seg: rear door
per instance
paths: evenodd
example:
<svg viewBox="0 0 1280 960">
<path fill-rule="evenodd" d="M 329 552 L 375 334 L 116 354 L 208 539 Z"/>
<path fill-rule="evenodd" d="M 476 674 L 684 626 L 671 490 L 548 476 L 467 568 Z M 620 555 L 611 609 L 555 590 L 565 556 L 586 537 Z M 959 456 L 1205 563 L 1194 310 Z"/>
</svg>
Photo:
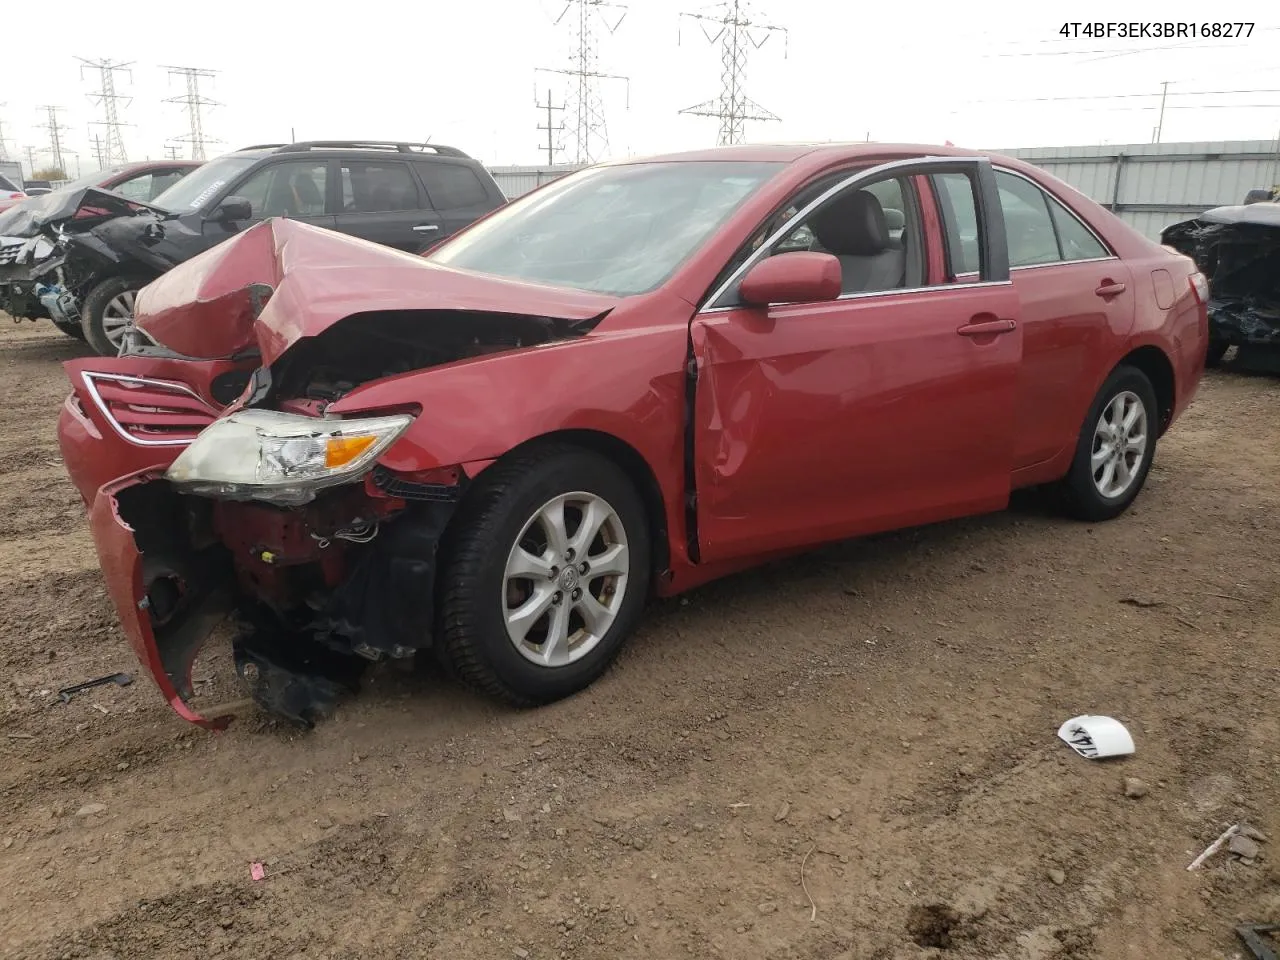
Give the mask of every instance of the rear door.
<svg viewBox="0 0 1280 960">
<path fill-rule="evenodd" d="M 771 234 L 695 316 L 690 331 L 696 370 L 692 457 L 700 560 L 717 561 L 1001 508 L 1007 503 L 1013 450 L 1014 403 L 1021 352 L 1018 298 L 1010 281 L 992 170 L 985 160 L 938 158 L 887 164 L 847 180 L 808 205 Z M 748 307 L 737 298 L 736 285 L 754 262 L 796 247 L 797 238 L 841 257 L 845 286 L 838 300 Z M 946 284 L 935 258 L 943 250 L 936 207 L 920 189 L 924 175 L 956 173 L 969 185 L 968 206 L 978 227 L 979 276 L 964 285 Z M 864 228 L 848 229 L 841 210 L 865 211 L 873 205 L 884 214 Z M 895 237 L 889 226 L 900 214 L 906 230 Z M 850 201 L 850 191 L 863 191 L 876 199 Z"/>
<path fill-rule="evenodd" d="M 431 209 L 426 196 L 407 162 L 401 160 L 356 158 L 342 160 L 339 164 L 341 203 L 337 217 L 337 229 L 341 232 L 409 252 L 417 252 L 430 241 L 423 239 L 439 233 L 440 219 Z"/>
<path fill-rule="evenodd" d="M 438 157 L 424 157 L 416 160 L 415 165 L 425 187 L 432 206 L 439 215 L 440 230 L 426 234 L 428 243 L 433 242 L 440 236 L 448 236 L 469 225 L 494 208 L 496 204 L 489 191 L 467 162 Z"/>
<path fill-rule="evenodd" d="M 1019 295 L 1023 332 L 1023 358 L 1017 394 L 1014 469 L 1030 468 L 1050 460 L 1077 441 L 1083 419 L 1117 346 L 1133 326 L 1135 305 L 1133 281 L 1128 268 L 1083 221 L 1055 197 L 1023 174 L 996 168 L 995 181 L 1005 223 L 1011 279 Z M 940 176 L 934 179 L 944 200 L 955 178 Z M 957 278 L 962 282 L 975 275 L 970 271 Z M 977 269 L 971 261 L 966 269 Z"/>
</svg>

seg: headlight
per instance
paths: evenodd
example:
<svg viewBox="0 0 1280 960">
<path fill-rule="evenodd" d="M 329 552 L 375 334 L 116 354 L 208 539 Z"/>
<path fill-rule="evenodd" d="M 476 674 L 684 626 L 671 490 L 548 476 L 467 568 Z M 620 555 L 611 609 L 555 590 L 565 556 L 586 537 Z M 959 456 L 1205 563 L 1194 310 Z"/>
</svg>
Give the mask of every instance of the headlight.
<svg viewBox="0 0 1280 960">
<path fill-rule="evenodd" d="M 298 505 L 311 501 L 320 489 L 359 480 L 372 466 L 374 462 L 404 431 L 414 419 L 407 415 L 354 419 L 324 419 L 270 411 L 246 410 L 232 414 L 211 424 L 187 447 L 166 472 L 166 478 L 184 492 L 223 499 L 265 501 L 281 505 Z"/>
</svg>

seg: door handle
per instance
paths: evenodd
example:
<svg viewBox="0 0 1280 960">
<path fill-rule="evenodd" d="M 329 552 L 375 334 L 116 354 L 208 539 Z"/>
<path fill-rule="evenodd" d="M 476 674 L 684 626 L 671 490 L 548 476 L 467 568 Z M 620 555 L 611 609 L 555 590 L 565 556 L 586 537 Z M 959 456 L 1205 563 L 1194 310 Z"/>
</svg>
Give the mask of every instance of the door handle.
<svg viewBox="0 0 1280 960">
<path fill-rule="evenodd" d="M 1109 280 L 1105 280 L 1094 291 L 1097 296 L 1105 298 L 1117 296 L 1126 290 L 1126 285 L 1121 282 L 1113 282 Z"/>
<path fill-rule="evenodd" d="M 429 232 L 436 231 L 440 229 L 438 224 L 421 224 L 413 227 L 412 229 L 416 232 Z"/>
<path fill-rule="evenodd" d="M 1013 332 L 1016 328 L 1016 322 L 1011 319 L 975 320 L 958 327 L 956 331 L 959 335 L 973 337 L 997 335 Z"/>
</svg>

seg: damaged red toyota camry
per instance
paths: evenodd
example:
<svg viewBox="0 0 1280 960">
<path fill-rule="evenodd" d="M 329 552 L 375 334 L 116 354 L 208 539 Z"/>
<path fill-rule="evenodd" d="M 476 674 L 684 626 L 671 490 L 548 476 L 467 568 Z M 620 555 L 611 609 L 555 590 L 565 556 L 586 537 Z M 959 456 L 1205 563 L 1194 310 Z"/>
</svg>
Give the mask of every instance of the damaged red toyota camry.
<svg viewBox="0 0 1280 960">
<path fill-rule="evenodd" d="M 359 682 L 362 666 L 381 659 L 432 656 L 470 685 L 516 705 L 544 704 L 580 691 L 607 669 L 652 595 L 670 596 L 740 568 L 830 541 L 1005 508 L 1013 488 L 1051 485 L 1070 514 L 1094 522 L 1120 515 L 1143 487 L 1159 438 L 1190 403 L 1202 376 L 1207 336 L 1204 281 L 1190 260 L 1145 238 L 1065 184 L 1020 161 L 950 148 L 861 144 L 856 146 L 740 147 L 592 166 L 515 200 L 420 257 L 288 220 L 266 221 L 170 271 L 140 292 L 134 329 L 119 358 L 73 361 L 58 433 L 67 467 L 86 503 L 107 586 L 130 642 L 177 713 L 203 726 L 224 726 L 231 713 L 193 705 L 191 665 L 215 626 L 228 623 L 239 677 L 263 708 L 309 725 Z"/>
</svg>

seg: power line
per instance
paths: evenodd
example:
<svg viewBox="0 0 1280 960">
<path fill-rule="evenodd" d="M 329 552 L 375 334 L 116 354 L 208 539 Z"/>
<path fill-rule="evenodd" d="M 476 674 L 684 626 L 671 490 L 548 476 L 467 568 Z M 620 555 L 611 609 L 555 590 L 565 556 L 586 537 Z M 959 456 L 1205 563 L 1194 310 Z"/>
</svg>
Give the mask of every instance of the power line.
<svg viewBox="0 0 1280 960">
<path fill-rule="evenodd" d="M 977 100 L 967 102 L 972 104 L 1005 103 L 1058 102 L 1144 98 L 1158 98 L 1163 95 L 1160 91 L 1148 93 L 1136 93 L 1093 95 L 1064 96 Z M 1215 90 L 1211 91 L 1168 91 L 1167 97 L 1184 96 L 1209 96 L 1272 93 L 1280 93 L 1280 88 L 1264 89 Z"/>
<path fill-rule="evenodd" d="M 126 107 L 133 99 L 119 95 L 115 91 L 115 72 L 120 71 L 128 73 L 132 81 L 131 63 L 117 63 L 108 59 L 93 61 L 78 57 L 82 62 L 81 75 L 83 79 L 85 66 L 98 71 L 101 86 L 99 90 L 87 96 L 103 108 L 104 120 L 94 122 L 105 127 L 105 143 L 96 151 L 100 169 L 115 163 L 127 163 L 127 156 L 121 130 L 122 124 L 117 113 L 117 101 L 123 100 Z"/>
<path fill-rule="evenodd" d="M 573 51 L 570 56 L 570 66 L 566 68 L 536 68 L 535 72 L 545 72 L 563 75 L 571 79 L 572 91 L 568 112 L 572 126 L 576 163 L 590 164 L 607 153 L 609 145 L 606 118 L 599 87 L 602 80 L 623 80 L 627 86 L 627 105 L 629 109 L 629 77 L 601 72 L 599 68 L 599 53 L 596 35 L 597 23 L 609 33 L 614 34 L 625 18 L 628 8 L 605 0 L 569 0 L 554 24 L 559 26 L 573 10 L 577 16 L 570 19 L 573 39 Z"/>
<path fill-rule="evenodd" d="M 558 132 L 562 133 L 564 129 L 563 119 L 558 126 L 553 124 L 553 112 L 566 110 L 564 105 L 558 106 L 553 105 L 551 90 L 547 91 L 547 104 L 538 103 L 536 89 L 535 90 L 535 106 L 540 110 L 546 110 L 546 125 L 538 125 L 537 130 L 546 132 L 547 138 L 545 147 L 547 155 L 547 166 L 554 165 L 556 153 L 563 148 L 556 146 L 554 134 Z"/>
<path fill-rule="evenodd" d="M 779 117 L 745 95 L 744 88 L 749 50 L 761 48 L 773 33 L 781 33 L 785 39 L 789 36 L 786 28 L 753 21 L 750 17 L 747 0 L 727 0 L 718 7 L 718 15 L 683 12 L 678 16 L 698 21 L 704 35 L 711 44 L 721 44 L 722 85 L 719 97 L 679 111 L 683 114 L 718 118 L 720 123 L 717 143 L 722 146 L 742 143 L 746 120 L 779 121 Z M 717 27 L 714 33 L 709 30 L 710 25 Z"/>
<path fill-rule="evenodd" d="M 200 93 L 199 82 L 201 78 L 213 78 L 217 71 L 193 67 L 165 67 L 171 78 L 176 75 L 184 78 L 186 90 L 184 95 L 165 99 L 165 103 L 177 103 L 184 106 L 188 115 L 189 131 L 187 135 L 173 138 L 176 142 L 188 143 L 192 160 L 206 160 L 206 145 L 220 141 L 207 135 L 204 130 L 203 121 L 203 109 L 207 107 L 220 106 L 218 102 L 205 97 Z"/>
</svg>

